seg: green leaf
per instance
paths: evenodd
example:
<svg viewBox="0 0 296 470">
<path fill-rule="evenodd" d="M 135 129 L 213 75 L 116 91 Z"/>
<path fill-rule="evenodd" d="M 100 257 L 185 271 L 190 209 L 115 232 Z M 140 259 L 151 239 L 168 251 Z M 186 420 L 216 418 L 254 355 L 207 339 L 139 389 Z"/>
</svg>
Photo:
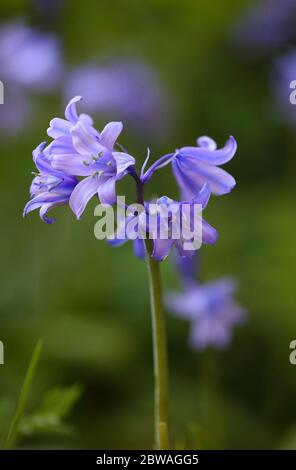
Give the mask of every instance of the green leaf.
<svg viewBox="0 0 296 470">
<path fill-rule="evenodd" d="M 82 386 L 78 384 L 75 384 L 69 387 L 56 387 L 50 390 L 44 397 L 40 405 L 36 411 L 40 414 L 49 412 L 60 417 L 65 417 L 69 413 L 80 397 L 82 393 Z"/>
<path fill-rule="evenodd" d="M 70 435 L 74 432 L 71 427 L 63 423 L 63 418 L 68 415 L 82 394 L 82 387 L 78 383 L 69 387 L 57 387 L 49 391 L 44 397 L 40 405 L 30 415 L 22 417 L 19 427 L 19 433 L 26 435 L 53 433 L 63 435 Z"/>
<path fill-rule="evenodd" d="M 29 395 L 36 370 L 40 357 L 43 345 L 43 340 L 39 339 L 34 349 L 32 357 L 24 380 L 20 393 L 17 404 L 15 413 L 13 417 L 10 425 L 6 442 L 6 449 L 12 449 L 18 432 L 20 421 L 24 413 L 27 401 Z"/>
</svg>

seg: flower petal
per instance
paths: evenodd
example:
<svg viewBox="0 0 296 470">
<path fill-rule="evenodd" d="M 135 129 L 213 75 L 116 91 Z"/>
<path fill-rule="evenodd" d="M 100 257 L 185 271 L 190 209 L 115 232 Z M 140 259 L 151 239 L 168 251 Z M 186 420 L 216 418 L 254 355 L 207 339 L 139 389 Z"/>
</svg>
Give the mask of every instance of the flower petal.
<svg viewBox="0 0 296 470">
<path fill-rule="evenodd" d="M 140 259 L 145 259 L 145 249 L 144 240 L 139 238 L 138 238 L 133 241 L 133 250 L 135 255 Z"/>
<path fill-rule="evenodd" d="M 69 134 L 70 130 L 73 125 L 72 123 L 64 119 L 60 118 L 55 118 L 50 121 L 49 129 L 48 127 L 47 132 L 47 133 L 50 137 L 54 138 L 58 138 L 63 136 L 67 136 Z"/>
<path fill-rule="evenodd" d="M 230 174 L 218 167 L 210 165 L 197 159 L 192 159 L 178 158 L 173 161 L 173 170 L 178 183 L 188 198 L 190 194 L 191 198 L 195 196 L 197 191 L 201 189 L 206 182 L 209 185 L 211 192 L 217 195 L 222 195 L 231 191 L 236 184 L 235 179 Z"/>
<path fill-rule="evenodd" d="M 80 182 L 77 185 L 74 189 L 70 197 L 69 202 L 70 207 L 78 219 L 80 218 L 85 209 L 87 204 L 92 197 L 97 193 L 99 184 L 98 175 L 93 175 L 95 176 L 90 176 L 84 179 Z"/>
<path fill-rule="evenodd" d="M 190 335 L 189 342 L 192 348 L 198 350 L 203 350 L 210 345 L 212 345 L 220 349 L 224 348 L 229 344 L 231 337 L 231 328 L 230 328 L 222 322 L 216 321 L 211 319 L 210 315 L 208 315 L 193 323 L 191 329 Z"/>
<path fill-rule="evenodd" d="M 48 224 L 53 224 L 56 220 L 56 219 L 51 217 L 47 217 L 47 215 L 48 211 L 60 205 L 62 205 L 68 201 L 61 201 L 59 202 L 46 204 L 41 207 L 39 212 L 41 220 Z"/>
<path fill-rule="evenodd" d="M 112 154 L 116 162 L 116 167 L 117 177 L 119 178 L 125 175 L 127 169 L 131 166 L 135 165 L 135 161 L 134 157 L 133 157 L 128 154 L 121 152 L 113 152 Z"/>
<path fill-rule="evenodd" d="M 174 243 L 174 240 L 170 239 L 164 239 L 156 238 L 153 243 L 153 247 L 152 256 L 156 261 L 163 261 L 169 254 Z"/>
<path fill-rule="evenodd" d="M 116 201 L 116 189 L 115 191 L 116 178 L 114 175 L 103 182 L 101 178 L 100 181 L 99 185 L 97 189 L 99 198 L 102 205 L 111 205 L 115 203 Z"/>
<path fill-rule="evenodd" d="M 65 116 L 67 120 L 74 124 L 79 120 L 79 119 L 76 108 L 76 103 L 80 101 L 81 101 L 82 97 L 80 96 L 75 96 L 75 97 L 71 99 L 66 107 L 65 112 Z"/>
<path fill-rule="evenodd" d="M 218 233 L 215 228 L 210 225 L 204 218 L 202 221 L 202 243 L 205 244 L 215 244 L 217 241 L 218 237 Z"/>
<path fill-rule="evenodd" d="M 91 163 L 84 162 L 83 157 L 78 154 L 66 154 L 64 155 L 55 155 L 52 160 L 52 168 L 69 175 L 88 176 L 92 174 L 96 170 Z"/>
<path fill-rule="evenodd" d="M 73 146 L 73 141 L 71 136 L 70 134 L 68 135 L 57 138 L 51 142 L 47 148 L 47 154 L 49 158 L 53 155 L 60 154 L 71 154 L 75 153 L 75 150 Z"/>
<path fill-rule="evenodd" d="M 104 128 L 100 134 L 100 141 L 108 150 L 112 151 L 115 143 L 123 128 L 123 126 L 122 122 L 109 122 Z"/>
<path fill-rule="evenodd" d="M 196 197 L 193 198 L 192 202 L 195 204 L 199 204 L 201 205 L 203 209 L 207 206 L 211 193 L 209 186 L 207 183 L 205 183 Z"/>
<path fill-rule="evenodd" d="M 23 214 L 24 217 L 29 213 L 36 209 L 40 208 L 44 205 L 49 204 L 57 205 L 65 203 L 68 201 L 68 197 L 62 196 L 59 194 L 52 192 L 44 192 L 39 194 L 29 201 L 26 205 L 24 209 Z"/>
<path fill-rule="evenodd" d="M 187 158 L 195 158 L 203 161 L 211 165 L 219 165 L 224 164 L 231 160 L 234 156 L 237 150 L 237 143 L 233 136 L 230 136 L 224 147 L 220 149 L 214 149 L 214 141 L 208 137 L 203 137 L 198 139 L 198 143 L 203 145 L 200 147 L 194 147 L 188 146 L 180 148 L 180 153 L 182 157 Z"/>
<path fill-rule="evenodd" d="M 79 120 L 71 129 L 71 133 L 73 140 L 73 144 L 77 152 L 83 155 L 95 155 L 101 151 L 104 151 L 105 149 L 101 144 L 100 146 L 98 139 L 98 135 L 94 129 L 90 126 L 86 126 Z"/>
</svg>

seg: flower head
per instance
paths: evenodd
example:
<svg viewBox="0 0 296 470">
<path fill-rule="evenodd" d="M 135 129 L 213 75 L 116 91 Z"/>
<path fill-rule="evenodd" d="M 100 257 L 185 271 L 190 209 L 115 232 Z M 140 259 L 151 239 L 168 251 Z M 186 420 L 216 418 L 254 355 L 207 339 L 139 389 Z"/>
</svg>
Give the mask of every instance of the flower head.
<svg viewBox="0 0 296 470">
<path fill-rule="evenodd" d="M 172 160 L 173 171 L 181 192 L 183 200 L 189 200 L 207 183 L 212 193 L 218 195 L 222 195 L 231 191 L 236 184 L 234 178 L 218 166 L 224 164 L 232 159 L 236 152 L 237 146 L 235 139 L 231 136 L 223 148 L 218 149 L 214 140 L 205 136 L 197 139 L 197 146 L 193 147 L 188 146 L 183 147 L 176 151 Z"/>
<path fill-rule="evenodd" d="M 66 82 L 66 92 L 67 98 L 76 94 L 83 95 L 86 109 L 92 113 L 98 113 L 107 117 L 121 116 L 134 130 L 141 134 L 153 131 L 154 136 L 162 137 L 172 121 L 171 100 L 166 89 L 162 84 L 155 70 L 147 63 L 127 57 L 126 58 L 109 60 L 103 63 L 87 63 L 77 67 L 70 71 Z"/>
<path fill-rule="evenodd" d="M 77 217 L 80 218 L 88 202 L 94 195 L 98 195 L 101 204 L 113 204 L 116 199 L 115 185 L 135 164 L 135 159 L 126 153 L 116 151 L 114 147 L 123 127 L 121 122 L 109 122 L 100 133 L 94 128 L 92 119 L 86 114 L 77 114 L 76 103 L 82 99 L 79 95 L 68 102 L 65 112 L 65 119 L 55 118 L 51 121 L 47 132 L 54 140 L 49 146 L 48 154 L 53 168 L 66 174 L 84 177 L 75 188 L 69 200 L 70 207 Z"/>
<path fill-rule="evenodd" d="M 78 181 L 75 177 L 65 174 L 52 168 L 51 163 L 48 157 L 48 149 L 45 142 L 43 142 L 33 151 L 33 159 L 39 173 L 33 179 L 30 189 L 30 194 L 31 198 L 24 208 L 24 216 L 25 216 L 32 211 L 40 208 L 40 216 L 43 221 L 47 223 L 53 223 L 54 219 L 47 217 L 47 212 L 57 206 L 68 203 L 70 197 Z"/>
<path fill-rule="evenodd" d="M 54 35 L 45 32 L 41 32 L 36 29 L 30 27 L 21 21 L 17 21 L 4 24 L 0 29 L 0 41 L 1 45 L 0 56 L 0 62 L 1 78 L 5 78 L 6 81 L 12 85 L 16 85 L 23 88 L 41 91 L 46 91 L 50 90 L 58 84 L 62 73 L 62 65 L 60 47 L 58 40 Z"/>
<path fill-rule="evenodd" d="M 202 350 L 209 346 L 213 346 L 219 349 L 228 345 L 231 339 L 233 326 L 242 323 L 245 319 L 245 310 L 233 300 L 233 296 L 237 288 L 236 282 L 231 278 L 222 278 L 217 281 L 201 284 L 191 282 L 185 290 L 181 293 L 171 293 L 166 296 L 166 303 L 168 308 L 174 313 L 180 317 L 187 319 L 191 322 L 191 327 L 189 341 L 192 348 L 198 350 Z"/>
<path fill-rule="evenodd" d="M 198 195 L 189 202 L 183 201 L 175 201 L 165 195 L 153 202 L 146 202 L 143 208 L 139 212 L 137 205 L 137 210 L 128 214 L 124 222 L 118 229 L 114 240 L 109 240 L 109 243 L 114 246 L 120 245 L 129 239 L 137 241 L 137 246 L 141 255 L 144 251 L 140 248 L 146 237 L 153 240 L 153 250 L 151 256 L 158 261 L 163 261 L 170 253 L 174 246 L 181 257 L 188 257 L 192 256 L 201 244 L 214 244 L 217 239 L 217 231 L 204 220 L 199 213 L 196 215 L 195 208 L 203 210 L 207 205 L 210 195 L 210 190 L 205 184 Z"/>
</svg>

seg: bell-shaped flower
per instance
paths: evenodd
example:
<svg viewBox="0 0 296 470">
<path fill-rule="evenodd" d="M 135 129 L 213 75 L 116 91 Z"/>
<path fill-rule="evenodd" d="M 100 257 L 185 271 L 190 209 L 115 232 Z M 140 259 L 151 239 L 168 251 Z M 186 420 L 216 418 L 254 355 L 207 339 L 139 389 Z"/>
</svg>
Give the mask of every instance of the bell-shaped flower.
<svg viewBox="0 0 296 470">
<path fill-rule="evenodd" d="M 25 206 L 23 215 L 25 216 L 30 212 L 36 209 L 40 209 L 40 216 L 43 221 L 47 223 L 53 223 L 55 219 L 47 217 L 47 212 L 54 207 L 69 203 L 70 196 L 78 182 L 77 178 L 63 173 L 52 168 L 51 163 L 47 156 L 46 143 L 42 142 L 33 152 L 33 159 L 38 171 L 32 182 L 30 189 L 31 200 Z"/>
<path fill-rule="evenodd" d="M 183 200 L 189 200 L 193 198 L 196 193 L 200 190 L 205 183 L 207 183 L 212 193 L 218 195 L 222 195 L 231 191 L 236 184 L 234 178 L 225 171 L 218 167 L 226 163 L 232 159 L 236 152 L 237 146 L 235 139 L 231 136 L 223 148 L 218 149 L 214 140 L 205 136 L 197 139 L 197 146 L 188 146 L 178 149 L 175 153 L 172 160 L 172 165 L 174 174 L 181 191 Z"/>
<path fill-rule="evenodd" d="M 183 292 L 179 293 L 174 292 L 167 294 L 165 299 L 168 309 L 180 317 L 189 320 L 191 323 L 189 342 L 192 348 L 198 350 L 202 350 L 210 346 L 220 349 L 228 345 L 231 339 L 232 334 L 232 330 L 235 325 L 243 323 L 246 317 L 246 313 L 244 309 L 234 301 L 233 297 L 237 289 L 237 284 L 234 279 L 226 277 L 215 281 L 204 284 L 194 283 L 190 282 Z"/>
<path fill-rule="evenodd" d="M 198 195 L 189 202 L 181 202 L 175 201 L 165 196 L 158 199 L 154 202 L 146 202 L 142 210 L 138 210 L 138 204 L 135 211 L 131 211 L 118 229 L 114 239 L 108 241 L 111 245 L 116 246 L 120 245 L 129 239 L 134 240 L 135 251 L 143 255 L 143 239 L 148 238 L 153 239 L 153 250 L 151 255 L 155 260 L 160 261 L 164 260 L 169 254 L 174 246 L 182 257 L 187 257 L 192 256 L 201 244 L 214 244 L 217 239 L 217 231 L 204 220 L 199 212 L 207 206 L 210 195 L 210 191 L 206 184 Z"/>
<path fill-rule="evenodd" d="M 88 202 L 94 195 L 98 195 L 101 204 L 113 204 L 116 200 L 115 186 L 117 181 L 126 175 L 135 164 L 135 159 L 126 153 L 115 151 L 114 147 L 123 127 L 121 122 L 109 122 L 100 133 L 93 127 L 91 118 L 86 114 L 78 115 L 76 108 L 76 104 L 82 97 L 74 97 L 67 106 L 65 113 L 65 119 L 54 118 L 51 122 L 47 133 L 55 139 L 50 145 L 48 150 L 53 168 L 66 174 L 85 177 L 78 184 L 72 194 L 69 203 L 72 210 L 78 218 L 80 218 Z"/>
</svg>

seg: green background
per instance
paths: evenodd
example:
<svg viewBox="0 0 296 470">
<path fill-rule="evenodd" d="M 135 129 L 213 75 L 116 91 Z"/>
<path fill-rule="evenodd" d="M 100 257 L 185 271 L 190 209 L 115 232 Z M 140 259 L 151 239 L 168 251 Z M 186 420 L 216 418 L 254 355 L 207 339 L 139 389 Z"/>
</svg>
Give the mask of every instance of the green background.
<svg viewBox="0 0 296 470">
<path fill-rule="evenodd" d="M 296 367 L 289 363 L 289 344 L 296 336 L 295 283 L 295 180 L 296 130 L 281 125 L 268 82 L 270 60 L 253 61 L 245 57 L 234 45 L 231 34 L 234 23 L 249 2 L 234 0 L 147 0 L 82 1 L 70 0 L 66 4 L 63 16 L 52 25 L 61 38 L 67 63 L 74 64 L 110 55 L 139 57 L 154 66 L 175 102 L 174 124 L 170 134 L 159 140 L 150 135 L 141 139 L 136 138 L 132 128 L 127 128 L 120 142 L 142 163 L 148 144 L 151 148 L 153 159 L 177 147 L 193 144 L 198 135 L 210 135 L 222 146 L 231 133 L 238 141 L 239 149 L 235 158 L 225 167 L 237 179 L 237 188 L 228 196 L 211 199 L 206 215 L 207 220 L 218 229 L 220 237 L 216 246 L 202 248 L 202 280 L 207 281 L 230 273 L 241 280 L 237 299 L 249 312 L 248 324 L 236 329 L 232 343 L 224 352 L 209 351 L 198 353 L 190 351 L 187 344 L 188 323 L 167 315 L 169 340 L 172 432 L 175 445 L 181 447 L 247 449 L 296 448 L 296 414 L 295 407 Z M 38 404 L 45 391 L 55 386 L 82 384 L 84 391 L 68 420 L 76 430 L 72 436 L 49 434 L 22 438 L 17 445 L 28 448 L 150 448 L 153 441 L 153 382 L 150 317 L 145 264 L 133 256 L 130 244 L 116 250 L 93 237 L 95 200 L 89 204 L 81 221 L 77 221 L 67 206 L 56 210 L 57 223 L 51 226 L 42 223 L 36 212 L 23 221 L 22 211 L 27 199 L 32 169 L 31 151 L 43 139 L 50 118 L 62 115 L 65 103 L 61 96 L 33 96 L 35 111 L 30 127 L 12 139 L 2 134 L 0 142 L 1 162 L 1 227 L 0 338 L 5 343 L 5 365 L 0 366 L 0 433 L 5 434 L 34 345 L 39 337 L 44 338 L 45 345 L 28 406 L 28 411 Z M 152 192 L 177 197 L 178 193 L 173 177 L 168 168 L 157 174 L 150 187 Z M 2 0 L 0 14 L 3 21 L 24 14 L 32 20 L 29 2 Z M 161 265 L 165 289 L 176 288 L 179 282 L 168 259 Z M 100 116 L 97 123 L 99 129 L 105 120 Z"/>
</svg>

